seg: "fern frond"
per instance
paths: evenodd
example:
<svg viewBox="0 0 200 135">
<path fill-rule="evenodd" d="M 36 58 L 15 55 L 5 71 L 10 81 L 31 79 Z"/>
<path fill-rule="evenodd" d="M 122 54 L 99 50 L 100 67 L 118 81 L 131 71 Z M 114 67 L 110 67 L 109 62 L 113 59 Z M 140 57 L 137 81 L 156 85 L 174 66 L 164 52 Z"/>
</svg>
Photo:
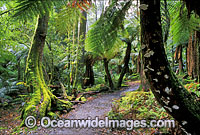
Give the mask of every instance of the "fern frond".
<svg viewBox="0 0 200 135">
<path fill-rule="evenodd" d="M 103 13 L 99 19 L 99 20 L 92 25 L 90 30 L 88 32 L 86 40 L 86 44 L 85 49 L 90 52 L 92 52 L 97 55 L 101 57 L 109 59 L 117 53 L 117 47 L 119 42 L 120 44 L 120 40 L 117 40 L 118 35 L 118 31 L 124 20 L 126 11 L 127 11 L 132 3 L 132 0 L 130 0 L 124 5 L 123 5 L 121 9 L 116 6 L 117 3 L 115 2 L 112 3 L 106 10 L 104 14 Z"/>
<path fill-rule="evenodd" d="M 61 34 L 66 34 L 66 32 L 70 32 L 72 29 L 74 24 L 76 24 L 79 20 L 81 18 L 85 19 L 81 13 L 79 8 L 74 7 L 74 8 L 68 6 L 66 9 L 66 7 L 60 10 L 56 17 L 55 21 L 56 27 L 56 28 L 59 32 Z"/>
<path fill-rule="evenodd" d="M 67 0 L 19 0 L 17 1 L 18 5 L 15 8 L 15 12 L 14 17 L 19 17 L 23 19 L 30 18 L 31 18 L 38 15 L 38 14 L 43 15 L 47 12 L 49 12 L 52 8 L 54 6 L 63 4 L 66 5 L 66 2 L 69 0 L 65 1 Z"/>
<path fill-rule="evenodd" d="M 179 2 L 177 2 L 173 11 L 172 9 L 170 13 L 172 19 L 171 24 L 171 35 L 173 35 L 173 43 L 175 44 L 179 44 L 187 42 L 189 38 L 190 33 L 195 30 L 197 30 L 198 31 L 200 27 L 200 19 L 199 17 L 197 18 L 194 13 L 192 13 L 190 18 L 188 18 L 188 14 L 187 9 L 185 5 Z"/>
</svg>

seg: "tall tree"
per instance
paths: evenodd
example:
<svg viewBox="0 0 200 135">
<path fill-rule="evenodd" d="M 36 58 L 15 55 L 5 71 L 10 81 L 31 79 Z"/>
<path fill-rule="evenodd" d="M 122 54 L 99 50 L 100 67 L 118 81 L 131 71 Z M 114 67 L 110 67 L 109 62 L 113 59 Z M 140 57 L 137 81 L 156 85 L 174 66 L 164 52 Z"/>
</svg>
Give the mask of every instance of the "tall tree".
<svg viewBox="0 0 200 135">
<path fill-rule="evenodd" d="M 150 83 L 151 89 L 156 98 L 159 102 L 166 110 L 170 114 L 176 119 L 183 128 L 185 132 L 196 135 L 200 133 L 200 127 L 199 129 L 200 121 L 200 102 L 195 99 L 183 86 L 178 80 L 174 74 L 171 70 L 166 56 L 163 42 L 161 25 L 160 4 L 160 0 L 154 0 L 153 2 L 148 0 L 140 0 L 141 24 L 141 43 L 143 58 L 144 66 L 144 70 L 147 78 Z"/>
<path fill-rule="evenodd" d="M 135 40 L 135 39 L 138 34 L 139 27 L 137 25 L 136 28 L 132 27 L 127 27 L 127 28 L 123 30 L 125 34 L 127 31 L 127 35 L 123 38 L 120 39 L 127 44 L 127 46 L 123 62 L 124 62 L 124 64 L 122 70 L 120 69 L 121 71 L 120 76 L 117 83 L 117 87 L 121 87 L 121 86 L 123 79 L 124 76 L 127 72 L 129 68 L 128 64 L 129 64 L 131 52 L 131 48 L 133 40 Z M 122 34 L 123 36 L 123 33 Z"/>
<path fill-rule="evenodd" d="M 173 41 L 173 44 L 182 45 L 182 46 L 187 43 L 188 44 L 186 48 L 187 71 L 189 76 L 196 79 L 197 81 L 199 74 L 199 57 L 198 36 L 197 31 L 199 31 L 199 22 L 200 24 L 199 16 L 197 15 L 193 12 L 190 11 L 194 10 L 196 13 L 199 9 L 197 7 L 197 10 L 193 2 L 195 1 L 188 1 L 186 0 L 186 5 L 184 1 L 177 2 L 173 2 L 170 4 L 172 8 L 169 9 L 171 16 L 172 21 L 171 22 L 171 33 Z M 180 48 L 182 47 L 178 46 L 177 47 L 178 50 L 176 50 L 175 55 L 177 54 L 176 52 L 182 49 Z M 181 66 L 181 61 L 179 61 L 179 66 Z M 180 54 L 182 53 L 177 53 Z"/>
<path fill-rule="evenodd" d="M 123 41 L 126 42 L 127 46 L 126 53 L 124 59 L 124 66 L 121 72 L 120 76 L 118 80 L 117 87 L 121 87 L 122 81 L 124 76 L 128 69 L 129 59 L 130 61 L 131 47 L 131 42 L 126 40 Z"/>
<path fill-rule="evenodd" d="M 178 45 L 176 48 L 176 49 L 174 56 L 174 60 L 175 58 L 176 62 L 180 63 L 179 64 L 178 72 L 180 73 L 183 73 L 183 63 L 182 56 L 182 52 L 183 48 L 182 50 L 183 46 L 182 48 L 183 45 Z"/>
<path fill-rule="evenodd" d="M 119 46 L 121 42 L 120 41 L 118 38 L 118 37 L 117 33 L 125 17 L 125 14 L 126 12 L 130 7 L 132 3 L 132 0 L 130 0 L 120 8 L 116 8 L 117 4 L 117 1 L 113 1 L 111 4 L 105 11 L 97 21 L 96 23 L 92 25 L 92 27 L 88 33 L 87 35 L 86 42 L 86 50 L 92 52 L 93 54 L 98 56 L 102 58 L 103 59 L 105 71 L 108 79 L 109 85 L 112 89 L 114 86 L 111 75 L 109 69 L 109 61 L 115 56 L 118 51 Z"/>
<path fill-rule="evenodd" d="M 68 110 L 70 108 L 71 104 L 70 102 L 59 100 L 56 96 L 52 94 L 46 85 L 43 75 L 42 64 L 43 50 L 44 48 L 48 25 L 49 15 L 47 12 L 44 16 L 39 15 L 36 27 L 35 33 L 29 53 L 27 60 L 26 72 L 27 76 L 27 84 L 29 85 L 33 92 L 32 96 L 29 102 L 26 102 L 22 111 L 21 119 L 26 119 L 27 116 L 32 115 L 38 118 L 40 118 L 46 115 L 51 111 L 53 106 L 57 106 L 60 110 L 64 109 Z M 23 120 L 22 125 L 25 124 Z M 65 106 L 61 106 L 62 103 Z"/>
<path fill-rule="evenodd" d="M 196 31 L 194 32 L 192 32 L 189 39 L 187 49 L 187 69 L 188 75 L 197 80 L 199 79 L 199 68 L 200 70 L 199 61 L 199 39 L 200 39 L 198 35 L 200 33 Z"/>
<path fill-rule="evenodd" d="M 94 76 L 93 67 L 94 59 L 92 55 L 91 54 L 87 54 L 84 61 L 85 61 L 86 68 L 85 71 L 84 75 L 83 86 L 90 86 L 94 85 L 95 79 L 94 81 Z"/>
</svg>

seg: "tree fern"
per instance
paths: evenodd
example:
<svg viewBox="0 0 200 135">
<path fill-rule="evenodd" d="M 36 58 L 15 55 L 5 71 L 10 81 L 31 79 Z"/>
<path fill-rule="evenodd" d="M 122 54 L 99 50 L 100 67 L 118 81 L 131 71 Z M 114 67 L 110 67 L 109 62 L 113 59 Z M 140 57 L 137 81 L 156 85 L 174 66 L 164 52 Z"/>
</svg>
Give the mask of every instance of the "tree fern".
<svg viewBox="0 0 200 135">
<path fill-rule="evenodd" d="M 190 32 L 192 32 L 194 30 L 199 30 L 200 22 L 200 21 L 199 17 L 196 17 L 194 13 L 192 13 L 190 18 L 188 18 L 188 14 L 187 9 L 184 3 L 178 2 L 175 3 L 175 9 L 174 7 L 171 11 L 170 9 L 170 14 L 172 19 L 171 24 L 171 33 L 173 36 L 173 43 L 176 44 L 180 44 L 188 41 Z"/>
<path fill-rule="evenodd" d="M 66 2 L 68 2 L 71 0 L 17 0 L 18 5 L 16 6 L 14 12 L 15 10 L 15 12 L 14 16 L 17 17 L 15 16 L 22 18 L 22 19 L 26 19 L 31 17 L 32 18 L 33 16 L 37 16 L 38 14 L 43 15 L 47 12 L 49 12 L 52 8 L 53 6 L 60 5 L 66 5 Z"/>
<path fill-rule="evenodd" d="M 163 36 L 163 40 L 166 44 L 167 39 L 169 35 L 170 21 L 169 9 L 173 6 L 170 6 L 173 4 L 169 4 L 172 2 L 167 2 L 167 0 L 163 0 L 165 1 L 161 1 L 161 18 L 162 24 Z"/>
<path fill-rule="evenodd" d="M 111 59 L 118 51 L 118 47 L 116 46 L 119 46 L 121 41 L 117 38 L 117 33 L 119 29 L 122 24 L 123 20 L 124 20 L 126 11 L 128 10 L 132 3 L 132 0 L 130 0 L 124 5 L 122 5 L 122 8 L 117 7 L 117 2 L 113 2 L 106 10 L 104 14 L 102 14 L 98 21 L 93 24 L 87 35 L 86 42 L 86 50 L 104 58 Z"/>
<path fill-rule="evenodd" d="M 81 15 L 80 9 L 75 7 L 73 8 L 68 6 L 66 9 L 66 7 L 60 10 L 56 17 L 55 21 L 56 27 L 56 28 L 59 32 L 61 34 L 66 34 L 66 32 L 70 32 L 72 29 L 74 24 L 76 24 L 79 20 L 80 17 L 83 18 L 82 13 Z"/>
</svg>

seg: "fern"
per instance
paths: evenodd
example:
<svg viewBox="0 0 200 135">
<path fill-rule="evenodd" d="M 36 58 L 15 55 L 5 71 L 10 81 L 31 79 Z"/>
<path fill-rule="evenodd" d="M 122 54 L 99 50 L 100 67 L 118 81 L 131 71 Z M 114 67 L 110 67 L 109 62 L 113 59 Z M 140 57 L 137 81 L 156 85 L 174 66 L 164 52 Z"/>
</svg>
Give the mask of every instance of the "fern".
<svg viewBox="0 0 200 135">
<path fill-rule="evenodd" d="M 169 9 L 172 7 L 171 4 L 172 6 L 171 2 L 167 2 L 167 0 L 163 0 L 165 1 L 161 1 L 161 19 L 162 23 L 163 37 L 163 41 L 166 43 L 167 40 L 169 35 L 170 21 Z"/>
<path fill-rule="evenodd" d="M 86 42 L 86 50 L 95 54 L 103 58 L 111 59 L 118 51 L 118 47 L 121 43 L 120 39 L 118 37 L 118 31 L 124 20 L 126 11 L 127 11 L 132 3 L 132 0 L 130 0 L 124 5 L 123 5 L 121 9 L 116 7 L 117 3 L 115 2 L 113 2 L 107 9 L 104 14 L 102 14 L 100 18 L 92 25 L 87 35 Z"/>
<path fill-rule="evenodd" d="M 26 20 L 27 18 L 31 18 L 38 15 L 38 14 L 43 15 L 47 12 L 49 12 L 52 8 L 53 6 L 62 5 L 66 5 L 66 2 L 69 2 L 69 0 L 18 0 L 18 5 L 16 6 L 14 11 L 15 11 L 14 17 L 20 17 L 18 18 Z"/>
<path fill-rule="evenodd" d="M 56 28 L 59 32 L 61 34 L 66 34 L 66 32 L 70 32 L 72 29 L 74 24 L 76 24 L 79 20 L 80 17 L 85 19 L 82 15 L 79 8 L 73 7 L 75 8 L 67 7 L 68 8 L 64 7 L 66 8 L 61 9 L 57 15 L 56 18 L 55 23 L 56 25 L 57 23 Z"/>
<path fill-rule="evenodd" d="M 188 18 L 188 14 L 187 9 L 184 3 L 178 2 L 176 2 L 174 7 L 171 11 L 170 9 L 170 14 L 172 19 L 171 24 L 171 33 L 173 36 L 173 43 L 176 44 L 181 44 L 187 42 L 189 38 L 189 34 L 194 30 L 199 30 L 200 22 L 200 21 L 199 17 L 196 17 L 194 13 L 192 13 L 190 18 Z"/>
</svg>

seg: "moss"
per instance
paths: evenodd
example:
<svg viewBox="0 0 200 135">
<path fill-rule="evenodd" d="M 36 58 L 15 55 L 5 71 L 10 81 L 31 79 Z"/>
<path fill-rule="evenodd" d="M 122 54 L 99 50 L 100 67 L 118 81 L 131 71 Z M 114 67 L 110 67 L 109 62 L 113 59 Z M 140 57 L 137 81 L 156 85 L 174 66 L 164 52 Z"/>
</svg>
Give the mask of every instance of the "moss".
<svg viewBox="0 0 200 135">
<path fill-rule="evenodd" d="M 80 101 L 80 99 L 82 95 L 80 96 L 79 97 L 74 100 L 76 101 Z"/>
<path fill-rule="evenodd" d="M 87 99 L 81 95 L 80 97 L 79 95 L 79 97 L 74 100 L 76 101 L 85 101 L 83 102 L 87 101 Z"/>
<path fill-rule="evenodd" d="M 43 75 L 42 64 L 43 49 L 45 44 L 45 39 L 43 35 L 46 35 L 48 26 L 48 13 L 44 16 L 39 18 L 37 22 L 34 36 L 32 42 L 30 50 L 27 58 L 26 73 L 26 82 L 28 86 L 32 88 L 33 93 L 29 102 L 26 103 L 22 111 L 21 117 L 23 120 L 20 126 L 24 126 L 24 121 L 26 117 L 30 115 L 35 116 L 35 118 L 41 118 L 49 114 L 51 116 L 56 116 L 51 113 L 52 112 L 53 104 L 55 104 L 56 108 L 56 110 L 70 110 L 72 106 L 71 102 L 58 99 L 56 96 L 51 93 L 46 85 Z"/>
<path fill-rule="evenodd" d="M 51 119 L 55 119 L 59 117 L 56 113 L 52 112 L 48 112 L 47 116 L 51 117 L 49 118 Z"/>
<path fill-rule="evenodd" d="M 27 116 L 34 116 L 35 118 L 39 118 L 39 119 L 45 116 L 49 116 L 52 118 L 58 117 L 52 111 L 52 110 L 56 110 L 60 111 L 67 110 L 67 111 L 71 110 L 71 108 L 73 104 L 69 101 L 61 100 L 59 99 L 54 95 L 43 85 L 39 86 L 42 88 L 35 90 L 34 95 L 33 93 L 30 101 L 26 103 L 22 112 L 22 116 L 21 117 L 23 120 L 20 126 L 20 127 L 24 125 L 24 120 L 25 120 Z M 53 104 L 51 103 L 55 104 L 55 107 L 51 105 Z"/>
<path fill-rule="evenodd" d="M 183 105 L 184 103 L 184 106 L 188 108 L 191 113 L 200 120 L 200 116 L 199 112 L 195 111 L 196 110 L 200 110 L 200 102 L 195 102 L 195 99 L 183 85 L 176 77 L 170 69 L 170 73 L 172 78 L 171 80 L 173 80 L 171 81 L 173 84 L 175 88 L 174 89 L 176 89 L 176 88 L 180 90 L 173 91 L 175 92 L 174 96 L 175 94 L 177 98 L 178 96 L 179 98 L 182 102 Z M 181 84 L 182 88 L 179 88 L 179 87 Z M 176 81 L 173 81 L 174 79 Z"/>
<path fill-rule="evenodd" d="M 81 97 L 81 101 L 85 101 L 84 102 L 88 100 L 84 97 Z"/>
<path fill-rule="evenodd" d="M 50 111 L 51 106 L 50 102 L 51 104 L 51 99 L 48 93 L 46 88 L 43 88 L 42 90 L 43 98 L 43 102 L 41 104 L 40 110 L 39 110 L 41 114 L 39 114 L 43 117 L 44 115 L 45 117 L 46 111 Z"/>
<path fill-rule="evenodd" d="M 109 88 L 105 85 L 103 84 L 99 84 L 97 85 L 96 85 L 90 88 L 86 88 L 85 90 L 86 92 L 91 91 L 98 91 L 106 88 L 107 89 Z"/>
<path fill-rule="evenodd" d="M 68 101 L 57 99 L 56 105 L 56 109 L 60 111 L 67 110 L 67 111 L 71 110 L 71 108 L 73 104 L 69 101 Z"/>
<path fill-rule="evenodd" d="M 71 101 L 74 97 L 75 96 L 67 96 L 67 99 Z"/>
</svg>

